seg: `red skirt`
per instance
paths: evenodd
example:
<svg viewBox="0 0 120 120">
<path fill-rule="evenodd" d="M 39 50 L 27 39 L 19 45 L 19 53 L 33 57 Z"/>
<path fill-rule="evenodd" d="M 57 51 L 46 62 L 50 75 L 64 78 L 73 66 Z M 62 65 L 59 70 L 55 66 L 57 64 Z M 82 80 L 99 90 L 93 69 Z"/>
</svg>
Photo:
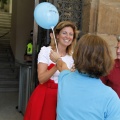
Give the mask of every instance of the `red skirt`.
<svg viewBox="0 0 120 120">
<path fill-rule="evenodd" d="M 56 114 L 57 98 L 57 92 L 58 84 L 54 83 L 54 81 L 52 80 L 47 80 L 49 81 L 43 84 L 40 84 L 36 87 L 31 96 L 28 102 L 25 114 L 24 115 L 24 120 L 56 120 Z"/>
</svg>

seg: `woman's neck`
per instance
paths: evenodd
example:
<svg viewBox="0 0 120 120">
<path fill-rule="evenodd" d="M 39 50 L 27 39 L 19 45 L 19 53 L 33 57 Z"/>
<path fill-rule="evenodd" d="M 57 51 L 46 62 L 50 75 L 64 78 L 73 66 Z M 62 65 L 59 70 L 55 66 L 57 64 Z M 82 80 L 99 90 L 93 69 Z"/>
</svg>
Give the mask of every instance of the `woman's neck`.
<svg viewBox="0 0 120 120">
<path fill-rule="evenodd" d="M 62 57 L 66 55 L 66 47 L 60 46 L 58 44 L 58 52 L 60 55 Z"/>
</svg>

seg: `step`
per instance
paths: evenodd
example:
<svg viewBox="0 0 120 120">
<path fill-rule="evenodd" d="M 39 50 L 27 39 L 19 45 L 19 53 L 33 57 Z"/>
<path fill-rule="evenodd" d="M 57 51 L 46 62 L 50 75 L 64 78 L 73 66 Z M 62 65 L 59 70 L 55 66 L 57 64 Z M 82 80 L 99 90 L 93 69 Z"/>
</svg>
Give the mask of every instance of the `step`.
<svg viewBox="0 0 120 120">
<path fill-rule="evenodd" d="M 0 33 L 1 35 L 0 36 L 0 41 L 5 44 L 5 43 L 1 41 L 2 40 L 6 41 L 5 40 L 7 41 L 8 39 L 10 41 L 10 35 L 8 34 L 4 34 Z M 10 43 L 11 42 L 9 42 L 9 43 Z"/>
<path fill-rule="evenodd" d="M 1 50 L 0 54 L 0 58 L 8 57 L 9 59 L 11 56 L 11 51 L 6 50 L 4 49 L 0 49 Z"/>
<path fill-rule="evenodd" d="M 13 72 L 11 73 L 15 72 L 13 73 L 19 73 L 19 69 L 21 69 L 19 67 L 15 67 L 15 65 L 11 65 L 11 67 L 8 67 L 0 68 L 0 71 L 1 73 L 6 72 Z M 13 64 L 14 64 L 14 63 L 13 62 Z"/>
<path fill-rule="evenodd" d="M 9 68 L 3 68 L 5 69 L 0 69 L 0 74 L 4 74 L 9 73 L 10 74 L 14 74 L 18 75 L 19 73 L 19 69 L 18 68 L 10 69 L 12 68 L 7 69 Z"/>
<path fill-rule="evenodd" d="M 3 36 L 9 35 L 10 37 L 10 28 L 7 29 L 7 27 L 5 31 L 5 27 L 3 31 L 1 28 L 0 33 L 0 37 Z"/>
<path fill-rule="evenodd" d="M 4 63 L 0 63 L 0 69 L 3 68 L 14 68 L 12 63 L 8 62 L 10 63 L 6 62 L 2 62 Z"/>
<path fill-rule="evenodd" d="M 1 38 L 0 39 L 0 92 L 3 92 L 8 91 L 6 92 L 14 91 L 18 91 L 19 87 L 19 66 L 17 66 L 15 65 L 11 49 L 10 44 L 10 39 L 9 35 L 11 34 L 7 34 L 7 35 Z M 4 27 L 3 32 L 5 32 L 5 28 Z M 2 30 L 1 26 L 0 29 L 1 30 Z M 5 40 L 6 38 L 6 42 Z"/>
<path fill-rule="evenodd" d="M 6 57 L 2 58 L 0 58 L 0 62 L 3 63 L 1 62 L 5 63 L 9 62 L 10 66 L 12 64 L 13 66 L 14 59 L 11 57 L 7 58 L 9 57 L 4 58 Z M 2 64 L 2 66 L 3 66 L 3 65 Z"/>
<path fill-rule="evenodd" d="M 2 45 L 0 45 L 0 53 L 2 54 L 3 53 L 3 54 L 11 54 L 11 49 L 9 48 L 8 44 L 4 44 L 4 47 L 2 47 Z M 1 43 L 0 43 L 1 44 Z"/>
<path fill-rule="evenodd" d="M 0 79 L 10 79 L 8 78 L 12 79 L 13 78 L 14 79 L 18 77 L 19 76 L 15 73 L 12 74 L 12 73 L 7 74 L 9 73 L 2 73 L 4 74 L 0 74 Z"/>
<path fill-rule="evenodd" d="M 11 29 L 7 28 L 9 29 L 2 27 L 4 28 L 0 28 L 0 32 L 7 32 Z"/>
<path fill-rule="evenodd" d="M 11 49 L 10 46 L 10 39 L 6 38 L 0 38 L 0 47 L 4 48 L 3 49 L 7 47 L 7 49 Z M 7 45 L 7 46 L 6 47 L 6 45 Z"/>
<path fill-rule="evenodd" d="M 17 88 L 0 88 L 0 92 L 18 92 L 19 90 L 18 86 Z"/>
<path fill-rule="evenodd" d="M 7 18 L 0 18 L 0 23 L 7 23 L 11 24 L 11 19 Z"/>
<path fill-rule="evenodd" d="M 0 44 L 3 45 L 9 45 L 10 47 L 10 38 L 6 37 L 2 37 L 2 40 L 0 37 Z"/>
<path fill-rule="evenodd" d="M 4 52 L 0 53 L 0 61 L 2 62 L 3 61 L 4 63 L 4 60 L 7 61 L 5 60 L 10 61 L 8 60 L 12 58 L 12 57 L 10 53 L 6 51 L 7 52 Z"/>
<path fill-rule="evenodd" d="M 6 45 L 4 46 L 9 45 L 10 47 L 10 42 L 9 38 L 2 38 L 2 41 L 0 38 L 0 47 Z"/>
<path fill-rule="evenodd" d="M 9 14 L 0 14 L 0 20 L 4 19 L 9 20 L 11 20 L 11 15 Z"/>
<path fill-rule="evenodd" d="M 8 17 L 5 18 L 1 16 L 0 17 L 0 23 L 5 23 L 3 22 L 7 23 L 11 23 L 11 18 L 6 18 Z"/>
<path fill-rule="evenodd" d="M 10 49 L 9 52 L 7 47 L 9 47 L 6 43 L 6 48 L 2 48 L 0 44 L 0 53 L 5 53 L 6 54 L 11 53 Z"/>
<path fill-rule="evenodd" d="M 11 82 L 12 81 L 19 81 L 19 75 L 15 76 L 17 77 L 6 77 L 6 76 L 2 78 L 0 78 L 0 84 L 2 80 L 3 81 L 6 83 L 6 81 L 10 81 Z M 9 83 L 9 82 L 8 82 L 8 83 Z"/>
<path fill-rule="evenodd" d="M 11 13 L 6 12 L 2 11 L 0 11 L 0 15 L 6 15 L 11 16 Z"/>
<path fill-rule="evenodd" d="M 0 67 L 0 72 L 4 74 L 10 74 L 13 73 L 11 74 L 15 74 L 19 73 L 19 69 L 21 68 L 17 68 L 13 65 L 9 66 L 11 67 L 3 67 L 5 68 Z M 9 72 L 7 72 L 7 71 L 8 71 Z M 0 75 L 1 75 L 1 74 L 0 73 Z M 5 73 L 5 72 L 6 72 L 6 73 Z"/>
<path fill-rule="evenodd" d="M 19 88 L 19 81 L 0 81 L 0 89 L 5 89 L 3 90 L 8 89 L 14 89 L 12 88 L 16 89 L 14 88 Z"/>
<path fill-rule="evenodd" d="M 13 59 L 12 56 L 6 55 L 6 57 L 3 53 L 3 55 L 0 55 L 0 62 L 3 63 L 1 62 L 5 63 L 9 62 L 7 63 L 12 64 Z M 2 58 L 2 56 L 3 56 L 3 57 Z"/>
<path fill-rule="evenodd" d="M 0 40 L 7 39 L 5 40 L 10 40 L 11 36 L 10 38 L 10 33 L 6 32 L 7 33 L 0 33 Z"/>
<path fill-rule="evenodd" d="M 6 48 L 6 50 L 10 49 L 10 41 L 6 40 L 8 41 L 5 40 L 3 38 L 2 40 L 0 43 L 0 51 L 1 49 L 5 50 Z M 7 42 L 5 43 L 4 44 L 5 41 Z M 3 39 L 4 41 L 3 43 Z"/>
<path fill-rule="evenodd" d="M 11 24 L 7 23 L 2 23 L 4 24 L 0 24 L 1 29 L 2 27 L 7 28 L 11 28 Z"/>
<path fill-rule="evenodd" d="M 11 56 L 11 50 L 7 44 L 3 44 L 6 46 L 4 47 L 3 48 L 0 44 L 0 53 L 3 54 L 1 53 L 6 54 L 10 54 Z M 6 48 L 5 49 L 5 47 L 6 47 Z"/>
<path fill-rule="evenodd" d="M 8 85 L 14 86 L 14 85 L 18 86 L 19 82 L 18 80 L 10 80 L 12 81 L 6 80 L 0 80 L 0 88 L 1 86 L 4 87 Z"/>
<path fill-rule="evenodd" d="M 2 55 L 1 53 L 0 58 L 0 65 L 2 66 L 6 64 L 6 66 L 9 64 L 14 66 L 13 61 L 14 63 L 14 60 L 13 55 L 12 57 L 10 53 L 5 53 Z M 2 63 L 3 63 L 3 64 L 2 65 Z"/>
<path fill-rule="evenodd" d="M 1 53 L 0 51 L 0 59 L 6 57 L 4 58 L 9 57 L 11 56 L 10 52 L 6 51 L 2 51 Z"/>
</svg>

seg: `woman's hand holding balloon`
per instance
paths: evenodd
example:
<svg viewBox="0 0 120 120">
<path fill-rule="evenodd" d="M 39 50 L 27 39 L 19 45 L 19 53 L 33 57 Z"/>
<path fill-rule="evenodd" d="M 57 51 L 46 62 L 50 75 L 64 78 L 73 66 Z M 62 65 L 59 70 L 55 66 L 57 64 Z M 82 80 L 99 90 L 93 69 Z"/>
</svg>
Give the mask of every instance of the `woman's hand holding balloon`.
<svg viewBox="0 0 120 120">
<path fill-rule="evenodd" d="M 50 59 L 55 63 L 57 63 L 59 59 L 61 59 L 60 55 L 58 54 L 60 53 L 55 52 L 52 50 L 51 49 L 50 55 Z"/>
</svg>

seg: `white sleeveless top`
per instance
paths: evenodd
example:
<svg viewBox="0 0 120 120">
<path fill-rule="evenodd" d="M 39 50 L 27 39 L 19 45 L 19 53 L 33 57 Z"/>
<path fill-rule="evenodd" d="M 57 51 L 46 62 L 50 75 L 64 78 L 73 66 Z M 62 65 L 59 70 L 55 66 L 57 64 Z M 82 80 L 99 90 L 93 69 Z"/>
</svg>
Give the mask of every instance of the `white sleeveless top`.
<svg viewBox="0 0 120 120">
<path fill-rule="evenodd" d="M 48 66 L 52 63 L 54 63 L 55 65 L 55 63 L 51 61 L 49 55 L 50 55 L 51 47 L 50 46 L 48 47 L 43 46 L 40 51 L 38 55 L 38 63 L 41 63 L 39 62 L 48 64 Z M 72 66 L 74 61 L 73 60 L 72 56 L 68 55 L 67 55 L 63 57 L 61 57 L 64 62 L 66 63 L 68 68 L 70 69 Z M 50 79 L 54 80 L 56 84 L 57 82 L 58 84 L 58 77 L 60 72 L 57 70 Z"/>
</svg>

